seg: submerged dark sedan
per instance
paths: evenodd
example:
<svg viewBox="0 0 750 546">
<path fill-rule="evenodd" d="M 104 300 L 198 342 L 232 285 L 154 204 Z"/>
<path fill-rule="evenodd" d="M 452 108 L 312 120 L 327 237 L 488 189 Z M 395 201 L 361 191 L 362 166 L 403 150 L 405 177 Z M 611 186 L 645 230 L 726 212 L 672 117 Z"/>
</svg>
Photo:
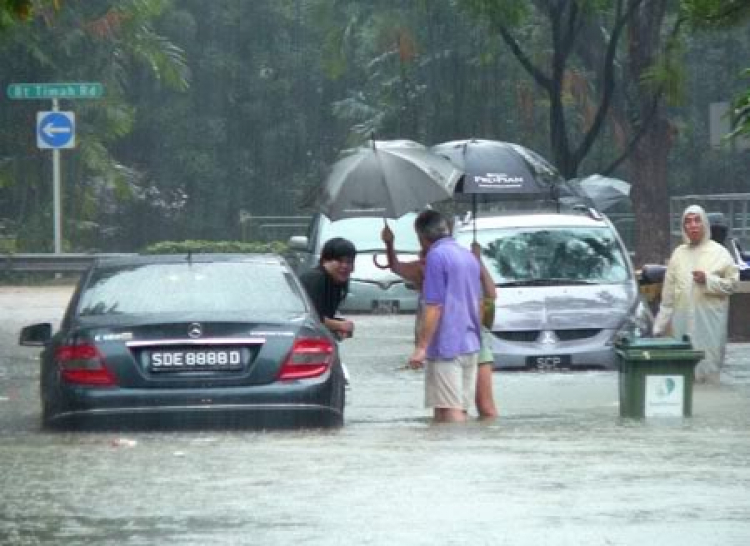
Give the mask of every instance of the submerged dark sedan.
<svg viewBox="0 0 750 546">
<path fill-rule="evenodd" d="M 232 255 L 202 254 L 122 257 L 98 261 L 81 277 L 58 331 L 53 335 L 51 323 L 34 324 L 21 329 L 20 344 L 43 346 L 40 377 L 43 425 L 157 425 L 340 426 L 344 421 L 345 382 L 336 342 L 317 318 L 297 278 L 282 258 L 275 255 Z"/>
</svg>

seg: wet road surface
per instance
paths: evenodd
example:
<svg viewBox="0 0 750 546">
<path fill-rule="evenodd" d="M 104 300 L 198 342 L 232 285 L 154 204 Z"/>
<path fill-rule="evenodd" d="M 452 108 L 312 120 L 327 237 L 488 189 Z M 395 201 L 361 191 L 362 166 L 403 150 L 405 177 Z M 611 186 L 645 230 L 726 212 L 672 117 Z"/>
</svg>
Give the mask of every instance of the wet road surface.
<svg viewBox="0 0 750 546">
<path fill-rule="evenodd" d="M 353 379 L 342 431 L 227 432 L 47 433 L 39 431 L 36 350 L 17 346 L 18 327 L 32 322 L 60 318 L 70 290 L 64 287 L 0 288 L 0 544 L 181 545 L 229 544 L 518 545 L 745 545 L 750 543 L 750 345 L 731 345 L 722 387 L 696 387 L 692 419 L 620 420 L 616 372 L 555 373 L 495 373 L 495 393 L 501 415 L 496 421 L 434 427 L 422 405 L 423 374 L 401 369 L 412 342 L 413 316 L 357 316 L 357 337 L 343 344 L 343 353 Z"/>
</svg>

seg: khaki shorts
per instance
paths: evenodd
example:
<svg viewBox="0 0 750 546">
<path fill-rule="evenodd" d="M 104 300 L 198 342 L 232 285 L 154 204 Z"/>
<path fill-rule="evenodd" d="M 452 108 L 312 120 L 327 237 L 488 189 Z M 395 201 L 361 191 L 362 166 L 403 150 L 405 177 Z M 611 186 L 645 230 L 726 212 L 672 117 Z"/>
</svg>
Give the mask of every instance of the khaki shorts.
<svg viewBox="0 0 750 546">
<path fill-rule="evenodd" d="M 480 339 L 480 350 L 478 356 L 478 365 L 494 365 L 494 357 L 492 351 L 493 334 L 486 328 L 482 327 Z"/>
<path fill-rule="evenodd" d="M 460 409 L 467 410 L 474 405 L 476 382 L 478 352 L 460 355 L 452 359 L 445 359 L 427 360 L 425 368 L 425 407 L 429 408 L 452 409 Z"/>
</svg>

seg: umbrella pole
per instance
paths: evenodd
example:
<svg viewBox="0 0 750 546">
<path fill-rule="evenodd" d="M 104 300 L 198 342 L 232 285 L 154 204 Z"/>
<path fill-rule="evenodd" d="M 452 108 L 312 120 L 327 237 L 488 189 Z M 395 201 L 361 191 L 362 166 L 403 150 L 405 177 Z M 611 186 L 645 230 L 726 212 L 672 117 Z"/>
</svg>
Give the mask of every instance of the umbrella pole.
<svg viewBox="0 0 750 546">
<path fill-rule="evenodd" d="M 472 211 L 473 233 L 473 242 L 477 241 L 476 233 L 477 233 L 476 219 L 477 217 L 477 194 L 472 194 Z"/>
</svg>

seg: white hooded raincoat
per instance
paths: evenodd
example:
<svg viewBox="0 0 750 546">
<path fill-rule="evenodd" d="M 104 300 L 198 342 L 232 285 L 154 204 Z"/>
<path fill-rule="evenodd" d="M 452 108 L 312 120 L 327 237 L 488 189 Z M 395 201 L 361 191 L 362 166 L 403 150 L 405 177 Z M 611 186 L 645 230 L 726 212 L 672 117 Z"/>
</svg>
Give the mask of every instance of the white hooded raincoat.
<svg viewBox="0 0 750 546">
<path fill-rule="evenodd" d="M 710 225 L 705 211 L 700 206 L 690 206 L 684 211 L 681 223 L 684 243 L 677 247 L 670 258 L 663 286 L 660 309 L 653 329 L 656 335 L 670 334 L 678 338 L 688 334 L 695 349 L 705 351 L 706 357 L 695 366 L 695 379 L 700 382 L 718 383 L 720 368 L 723 362 L 727 338 L 729 296 L 735 291 L 739 276 L 739 271 L 727 249 L 720 244 L 710 239 Z M 692 213 L 700 214 L 704 228 L 703 239 L 699 244 L 690 244 L 684 228 L 685 215 Z M 692 271 L 705 271 L 706 284 L 698 284 L 693 280 Z"/>
</svg>

